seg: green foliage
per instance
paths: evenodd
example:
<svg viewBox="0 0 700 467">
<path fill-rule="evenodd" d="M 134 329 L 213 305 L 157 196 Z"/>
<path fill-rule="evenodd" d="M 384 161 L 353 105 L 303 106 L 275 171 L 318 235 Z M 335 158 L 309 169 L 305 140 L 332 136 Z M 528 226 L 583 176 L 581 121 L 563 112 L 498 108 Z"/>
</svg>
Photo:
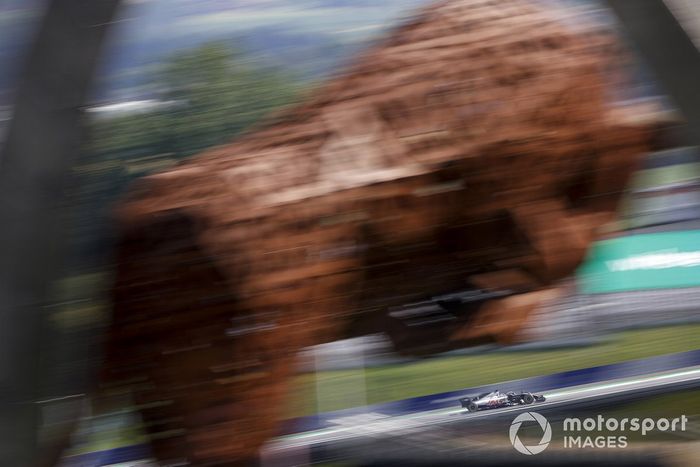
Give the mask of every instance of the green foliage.
<svg viewBox="0 0 700 467">
<path fill-rule="evenodd" d="M 156 111 L 94 121 L 90 151 L 92 156 L 105 157 L 133 158 L 168 153 L 178 158 L 188 156 L 209 147 L 227 142 L 271 111 L 292 102 L 298 94 L 299 87 L 277 71 L 255 67 L 239 53 L 233 53 L 224 43 L 210 43 L 172 56 L 154 77 L 154 84 L 160 95 L 160 99 L 174 104 Z"/>
</svg>

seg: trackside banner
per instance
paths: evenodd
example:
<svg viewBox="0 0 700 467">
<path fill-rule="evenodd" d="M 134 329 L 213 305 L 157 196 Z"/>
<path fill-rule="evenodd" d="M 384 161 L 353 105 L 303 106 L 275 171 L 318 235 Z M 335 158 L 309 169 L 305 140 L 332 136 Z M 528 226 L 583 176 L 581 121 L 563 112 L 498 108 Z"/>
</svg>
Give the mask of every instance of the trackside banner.
<svg viewBox="0 0 700 467">
<path fill-rule="evenodd" d="M 700 286 L 700 230 L 633 235 L 597 242 L 589 253 L 589 257 L 578 271 L 579 283 L 583 292 L 589 294 L 620 292 L 633 290 L 675 288 Z"/>
</svg>

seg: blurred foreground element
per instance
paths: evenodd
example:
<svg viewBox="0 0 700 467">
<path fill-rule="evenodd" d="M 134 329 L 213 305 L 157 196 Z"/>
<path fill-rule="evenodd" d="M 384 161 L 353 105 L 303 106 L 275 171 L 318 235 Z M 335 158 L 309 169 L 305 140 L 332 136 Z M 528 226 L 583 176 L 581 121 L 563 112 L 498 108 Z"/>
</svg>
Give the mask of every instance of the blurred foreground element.
<svg viewBox="0 0 700 467">
<path fill-rule="evenodd" d="M 594 30 L 560 23 L 555 12 L 541 11 L 522 0 L 497 2 L 454 0 L 431 5 L 358 60 L 348 73 L 324 86 L 311 99 L 230 145 L 212 149 L 177 168 L 141 181 L 119 211 L 122 233 L 118 255 L 115 314 L 104 378 L 106 393 L 131 392 L 142 411 L 159 459 L 187 459 L 192 465 L 253 459 L 260 445 L 277 431 L 299 349 L 319 343 L 384 330 L 401 353 L 423 354 L 491 341 L 511 342 L 533 311 L 560 294 L 555 284 L 576 269 L 598 229 L 613 219 L 622 188 L 659 129 L 652 113 L 606 102 L 622 54 L 612 38 Z"/>
<path fill-rule="evenodd" d="M 0 465 L 17 467 L 51 465 L 56 461 L 79 410 L 82 393 L 73 390 L 78 386 L 85 392 L 85 381 L 65 378 L 66 372 L 54 371 L 45 364 L 56 355 L 48 357 L 40 352 L 50 347 L 55 350 L 61 337 L 75 337 L 55 331 L 48 319 L 49 281 L 56 278 L 63 239 L 59 211 L 63 199 L 67 174 L 81 143 L 82 133 L 81 117 L 105 33 L 118 5 L 119 0 L 63 0 L 48 2 L 27 2 L 43 15 L 31 48 L 24 59 L 11 112 L 11 119 L 0 148 L 0 343 Z M 69 362 L 74 355 L 64 355 Z M 12 66 L 6 63 L 4 71 Z M 39 3 L 46 3 L 44 10 Z"/>
</svg>

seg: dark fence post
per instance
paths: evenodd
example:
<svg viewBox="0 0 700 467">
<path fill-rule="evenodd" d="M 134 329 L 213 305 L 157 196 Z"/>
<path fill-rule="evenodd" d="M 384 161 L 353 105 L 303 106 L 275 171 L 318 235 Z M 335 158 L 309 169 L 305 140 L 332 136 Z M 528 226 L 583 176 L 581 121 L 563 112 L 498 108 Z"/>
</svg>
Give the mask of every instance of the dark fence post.
<svg viewBox="0 0 700 467">
<path fill-rule="evenodd" d="M 56 270 L 58 256 L 57 239 L 59 235 L 57 208 L 61 200 L 67 173 L 81 146 L 81 111 L 85 104 L 108 26 L 112 21 L 120 0 L 52 0 L 47 7 L 39 29 L 20 76 L 12 118 L 0 156 L 0 465 L 22 467 L 35 464 L 37 460 L 38 407 L 36 400 L 39 379 L 38 354 L 47 287 Z"/>
</svg>

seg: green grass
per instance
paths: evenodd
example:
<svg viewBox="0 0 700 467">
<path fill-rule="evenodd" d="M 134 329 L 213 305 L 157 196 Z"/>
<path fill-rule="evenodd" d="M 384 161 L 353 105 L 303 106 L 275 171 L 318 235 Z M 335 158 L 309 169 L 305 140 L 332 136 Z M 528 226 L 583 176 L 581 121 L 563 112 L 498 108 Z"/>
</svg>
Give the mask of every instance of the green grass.
<svg viewBox="0 0 700 467">
<path fill-rule="evenodd" d="M 700 164 L 696 163 L 690 163 L 686 164 L 680 164 L 652 169 L 641 170 L 636 173 L 631 183 L 633 189 L 640 189 L 649 188 L 657 186 L 682 182 L 689 181 L 697 179 L 700 174 Z"/>
<path fill-rule="evenodd" d="M 474 386 L 612 363 L 664 354 L 700 349 L 700 324 L 693 324 L 623 332 L 616 335 L 607 343 L 584 348 L 530 352 L 495 352 L 477 355 L 428 359 L 420 362 L 360 370 L 334 371 L 299 375 L 290 412 L 291 417 L 312 414 L 319 411 L 337 410 L 367 403 L 378 403 L 461 389 Z M 675 416 L 681 413 L 688 415 L 700 413 L 700 393 L 695 390 L 679 394 L 669 394 L 620 406 L 617 411 L 607 415 L 636 416 Z M 125 424 L 114 430 L 98 430 L 92 433 L 85 444 L 71 450 L 70 455 L 143 443 L 146 439 L 139 425 Z M 317 387 L 322 392 L 319 406 L 316 397 Z M 361 389 L 366 386 L 366 393 Z"/>
<path fill-rule="evenodd" d="M 492 383 L 614 363 L 659 355 L 700 349 L 700 323 L 621 332 L 605 343 L 583 348 L 520 352 L 494 352 L 477 355 L 437 358 L 412 363 L 360 370 L 327 371 L 316 374 L 303 374 L 298 376 L 296 390 L 288 412 L 291 417 L 309 415 L 318 412 L 344 409 L 359 405 L 385 402 L 455 390 Z"/>
</svg>

